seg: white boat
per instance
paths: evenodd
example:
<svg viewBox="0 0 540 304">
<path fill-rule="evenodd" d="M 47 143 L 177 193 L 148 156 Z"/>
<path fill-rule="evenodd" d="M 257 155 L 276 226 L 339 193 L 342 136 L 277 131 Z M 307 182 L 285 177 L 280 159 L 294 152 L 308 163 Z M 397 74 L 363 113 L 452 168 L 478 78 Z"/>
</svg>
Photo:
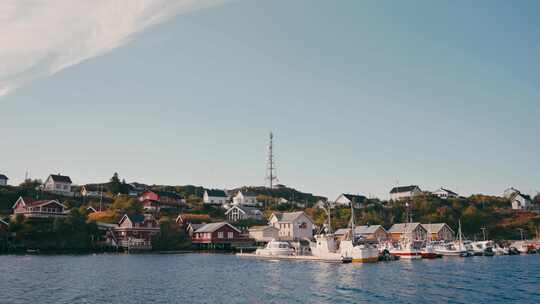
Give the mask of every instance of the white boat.
<svg viewBox="0 0 540 304">
<path fill-rule="evenodd" d="M 354 205 L 354 204 L 351 203 L 351 216 L 350 227 L 349 231 L 344 237 L 339 244 L 339 249 L 342 256 L 351 258 L 352 262 L 361 263 L 370 263 L 377 262 L 379 258 L 379 250 L 374 242 L 370 242 L 361 237 L 357 237 L 355 233 Z"/>
<path fill-rule="evenodd" d="M 422 241 L 417 241 L 411 240 L 405 237 L 398 242 L 390 246 L 389 251 L 391 255 L 400 257 L 402 259 L 422 259 L 421 248 Z"/>
<path fill-rule="evenodd" d="M 495 255 L 508 255 L 509 253 L 509 249 L 507 247 L 503 247 L 497 244 L 495 244 L 494 249 Z"/>
<path fill-rule="evenodd" d="M 493 242 L 488 240 L 483 240 L 485 241 L 480 241 L 472 242 L 472 247 L 473 253 L 474 255 L 483 256 L 489 256 L 494 255 L 494 244 Z"/>
<path fill-rule="evenodd" d="M 289 256 L 294 255 L 295 252 L 288 242 L 284 242 L 273 240 L 272 240 L 264 247 L 266 248 L 260 248 L 255 251 L 256 256 L 257 255 L 266 256 Z"/>
<path fill-rule="evenodd" d="M 463 241 L 463 236 L 461 230 L 461 225 L 459 220 L 458 239 L 454 242 L 449 242 L 440 244 L 436 248 L 436 253 L 440 254 L 444 256 L 458 256 L 465 257 L 472 256 L 472 254 L 466 247 Z"/>
</svg>

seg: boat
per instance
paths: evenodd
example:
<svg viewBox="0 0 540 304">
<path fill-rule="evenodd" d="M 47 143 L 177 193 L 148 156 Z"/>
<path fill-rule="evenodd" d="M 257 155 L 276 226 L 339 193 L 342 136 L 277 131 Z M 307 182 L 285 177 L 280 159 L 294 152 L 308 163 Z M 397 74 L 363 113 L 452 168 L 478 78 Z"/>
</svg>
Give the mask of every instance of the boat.
<svg viewBox="0 0 540 304">
<path fill-rule="evenodd" d="M 289 256 L 294 255 L 295 252 L 288 242 L 284 242 L 273 240 L 271 240 L 264 248 L 260 248 L 255 251 L 256 256 L 257 255 L 266 256 Z"/>
<path fill-rule="evenodd" d="M 354 205 L 355 204 L 351 203 L 351 216 L 350 227 L 349 231 L 339 243 L 339 249 L 343 257 L 350 257 L 353 263 L 371 263 L 379 261 L 379 252 L 375 242 L 371 242 L 363 238 L 356 235 L 355 230 Z"/>
<path fill-rule="evenodd" d="M 485 241 L 480 241 L 472 242 L 472 246 L 473 254 L 476 256 L 493 256 L 495 253 L 494 249 L 493 251 L 494 246 L 493 242 L 488 240 L 483 240 Z"/>
<path fill-rule="evenodd" d="M 440 254 L 443 256 L 453 256 L 468 257 L 473 255 L 466 247 L 463 241 L 463 236 L 461 230 L 461 224 L 459 220 L 458 239 L 453 242 L 448 242 L 440 244 L 435 248 L 436 253 Z"/>
<path fill-rule="evenodd" d="M 398 242 L 391 243 L 388 249 L 391 255 L 398 256 L 403 259 L 422 259 L 421 251 L 421 247 L 423 242 L 419 240 L 412 240 L 412 231 L 408 231 L 407 225 L 412 223 L 412 216 L 409 209 L 409 205 L 410 204 L 406 203 L 407 209 L 407 217 L 410 220 L 405 225 L 405 231 Z"/>
<path fill-rule="evenodd" d="M 441 255 L 436 252 L 434 243 L 432 242 L 431 233 L 428 232 L 426 241 L 424 245 L 421 249 L 420 253 L 423 259 L 430 259 L 439 258 L 443 256 Z"/>
</svg>

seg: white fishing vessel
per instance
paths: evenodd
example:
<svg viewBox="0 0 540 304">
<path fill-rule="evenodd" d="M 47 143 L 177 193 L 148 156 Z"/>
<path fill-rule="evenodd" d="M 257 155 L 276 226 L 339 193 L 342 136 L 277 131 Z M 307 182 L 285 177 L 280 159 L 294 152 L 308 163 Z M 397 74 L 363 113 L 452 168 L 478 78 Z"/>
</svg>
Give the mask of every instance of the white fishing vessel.
<svg viewBox="0 0 540 304">
<path fill-rule="evenodd" d="M 257 255 L 266 256 L 289 256 L 294 255 L 295 252 L 288 242 L 284 242 L 273 240 L 271 240 L 264 248 L 260 248 L 255 251 L 256 256 Z"/>
<path fill-rule="evenodd" d="M 407 215 L 408 221 L 405 225 L 405 231 L 398 242 L 392 243 L 388 248 L 388 250 L 391 255 L 400 257 L 402 259 L 422 259 L 421 251 L 422 241 L 418 240 L 413 240 L 412 233 L 411 229 L 406 225 L 412 225 L 412 216 L 409 209 L 409 205 L 410 204 L 406 203 L 407 211 Z"/>
<path fill-rule="evenodd" d="M 454 242 L 449 242 L 440 244 L 436 248 L 436 253 L 440 254 L 444 256 L 457 256 L 466 257 L 472 255 L 467 249 L 463 241 L 463 236 L 461 230 L 461 224 L 459 220 L 458 239 Z"/>
<path fill-rule="evenodd" d="M 363 238 L 358 237 L 355 232 L 354 204 L 351 202 L 351 214 L 350 229 L 338 246 L 342 255 L 343 256 L 352 258 L 352 262 L 364 263 L 368 263 L 377 262 L 379 258 L 379 251 L 375 243 L 367 241 Z"/>
<path fill-rule="evenodd" d="M 495 254 L 494 248 L 494 244 L 493 242 L 488 240 L 483 240 L 485 241 L 480 241 L 472 242 L 472 246 L 473 254 L 479 256 L 491 256 Z"/>
</svg>

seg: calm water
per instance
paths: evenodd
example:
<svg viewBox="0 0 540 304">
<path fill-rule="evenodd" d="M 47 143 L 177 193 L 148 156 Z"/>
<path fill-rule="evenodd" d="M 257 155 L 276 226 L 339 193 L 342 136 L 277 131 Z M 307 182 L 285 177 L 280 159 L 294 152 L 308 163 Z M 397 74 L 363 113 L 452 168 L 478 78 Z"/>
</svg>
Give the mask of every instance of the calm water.
<svg viewBox="0 0 540 304">
<path fill-rule="evenodd" d="M 278 261 L 264 261 L 221 254 L 187 254 L 183 255 L 102 255 L 80 256 L 0 256 L 0 303 L 351 303 L 374 302 L 401 303 L 540 303 L 540 255 L 520 256 L 458 258 L 437 260 L 403 261 L 365 265 L 358 264 L 338 265 L 308 262 Z"/>
</svg>

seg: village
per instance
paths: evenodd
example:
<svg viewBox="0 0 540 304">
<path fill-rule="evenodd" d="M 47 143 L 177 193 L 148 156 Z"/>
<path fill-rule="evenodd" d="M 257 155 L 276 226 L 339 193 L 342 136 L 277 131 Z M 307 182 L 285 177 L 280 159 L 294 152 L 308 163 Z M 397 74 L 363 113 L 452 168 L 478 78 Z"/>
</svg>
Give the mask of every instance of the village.
<svg viewBox="0 0 540 304">
<path fill-rule="evenodd" d="M 98 231 L 92 235 L 92 251 L 135 252 L 168 251 L 179 250 L 252 252 L 273 242 L 285 243 L 297 252 L 304 251 L 316 236 L 322 234 L 331 235 L 338 242 L 352 236 L 354 241 L 361 240 L 376 244 L 378 254 L 407 258 L 416 251 L 420 257 L 427 242 L 446 250 L 462 237 L 460 217 L 458 227 L 453 223 L 416 221 L 415 212 L 421 212 L 418 201 L 427 197 L 438 202 L 459 202 L 460 195 L 443 187 L 431 192 L 423 191 L 417 185 L 392 187 L 389 192 L 390 200 L 385 202 L 367 198 L 363 195 L 343 193 L 333 200 L 315 196 L 296 202 L 293 197 L 302 197 L 300 192 L 292 192 L 292 197 L 279 197 L 271 194 L 291 190 L 283 185 L 259 188 L 244 187 L 233 190 L 196 188 L 194 194 L 186 196 L 173 189 L 133 182 L 128 184 L 115 174 L 109 183 L 74 185 L 69 175 L 50 174 L 43 183 L 29 183 L 33 189 L 21 190 L 24 185 L 17 187 L 9 186 L 7 176 L 0 175 L 0 187 L 25 194 L 15 199 L 11 207 L 11 214 L 4 218 L 0 218 L 1 248 L 31 252 L 39 252 L 39 246 L 17 245 L 18 233 L 15 228 L 22 223 L 49 222 L 53 228 L 57 219 L 68 218 L 74 209 L 81 213 L 86 222 L 94 224 Z M 482 235 L 474 235 L 475 240 L 459 241 L 472 253 L 483 255 L 486 244 L 494 254 L 499 250 L 499 254 L 520 253 L 536 253 L 540 244 L 532 233 L 524 236 L 524 228 L 513 229 L 520 233 L 515 242 L 496 243 L 488 239 L 486 228 L 481 226 Z M 507 188 L 499 199 L 505 203 L 499 208 L 511 213 L 532 216 L 526 225 L 538 234 L 539 215 L 537 206 L 529 196 L 513 188 Z M 404 213 L 399 219 L 389 225 L 377 220 L 369 221 L 370 210 L 376 205 L 388 209 L 390 205 L 398 205 Z M 155 241 L 165 233 L 170 238 L 182 239 L 181 246 L 156 246 Z M 356 221 L 365 222 L 358 225 L 350 225 Z M 474 252 L 477 244 L 482 247 Z"/>
</svg>

